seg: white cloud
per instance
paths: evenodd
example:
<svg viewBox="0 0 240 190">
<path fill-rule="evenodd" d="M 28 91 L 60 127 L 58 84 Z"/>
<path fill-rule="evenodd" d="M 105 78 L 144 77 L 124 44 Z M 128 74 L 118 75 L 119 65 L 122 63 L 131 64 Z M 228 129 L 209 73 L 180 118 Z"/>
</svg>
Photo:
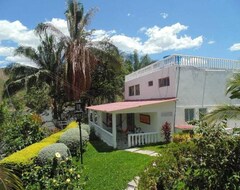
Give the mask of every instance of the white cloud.
<svg viewBox="0 0 240 190">
<path fill-rule="evenodd" d="M 147 29 L 147 27 L 141 27 L 139 30 L 139 32 L 145 32 Z"/>
<path fill-rule="evenodd" d="M 131 13 L 128 13 L 127 15 L 128 17 L 131 16 Z"/>
<path fill-rule="evenodd" d="M 229 49 L 231 51 L 240 51 L 240 43 L 236 43 L 232 45 Z"/>
<path fill-rule="evenodd" d="M 101 30 L 97 30 L 93 31 L 93 35 L 91 39 L 95 41 L 103 40 L 104 38 L 108 38 L 121 50 L 127 52 L 132 52 L 137 49 L 139 53 L 146 54 L 151 54 L 160 53 L 164 51 L 171 50 L 176 50 L 194 48 L 200 47 L 203 42 L 203 37 L 199 36 L 195 38 L 185 35 L 180 35 L 183 31 L 188 29 L 188 26 L 183 25 L 179 23 L 177 23 L 170 26 L 166 26 L 161 28 L 158 26 L 154 26 L 150 28 L 142 27 L 139 31 L 144 33 L 147 37 L 145 41 L 144 41 L 138 37 L 130 37 L 124 34 L 119 34 L 114 30 L 109 31 Z M 17 45 L 24 45 L 36 47 L 39 43 L 38 37 L 34 34 L 34 30 L 30 30 L 19 21 L 10 22 L 5 20 L 0 20 L 0 24 L 1 28 L 0 33 L 0 45 L 2 40 L 7 40 L 13 42 Z M 17 56 L 13 56 L 13 51 L 15 47 L 4 47 L 2 44 L 0 47 L 0 56 L 6 56 L 5 60 L 0 60 L 0 61 L 13 62 L 19 62 L 23 64 L 32 65 L 32 64 L 29 60 L 21 58 Z M 68 35 L 67 22 L 63 19 L 54 18 L 51 20 L 46 22 L 52 24 L 62 31 L 64 34 Z"/>
<path fill-rule="evenodd" d="M 40 43 L 39 39 L 37 35 L 35 35 L 34 30 L 29 29 L 25 26 L 19 21 L 18 20 L 13 22 L 12 22 L 5 20 L 0 20 L 0 24 L 1 28 L 0 33 L 0 43 L 5 40 L 10 41 L 16 44 L 16 46 L 20 46 L 21 45 L 26 46 L 30 46 L 34 48 L 36 48 L 39 44 Z M 28 60 L 17 56 L 13 56 L 13 52 L 16 47 L 8 47 L 0 46 L 0 56 L 2 56 L 6 57 L 4 63 L 9 62 L 18 62 L 22 64 L 31 65 L 36 66 Z M 56 27 L 62 32 L 66 35 L 68 35 L 67 22 L 63 19 L 54 18 L 50 21 L 46 21 L 45 23 L 50 23 L 54 25 Z"/>
<path fill-rule="evenodd" d="M 26 26 L 25 26 L 19 21 L 10 22 L 6 20 L 0 20 L 0 24 L 1 28 L 0 33 L 0 41 L 5 40 L 10 40 L 18 44 L 19 45 L 31 46 L 36 47 L 39 43 L 39 41 L 33 30 L 28 30 Z"/>
<path fill-rule="evenodd" d="M 133 50 L 138 50 L 140 53 L 142 50 L 143 44 L 141 42 L 140 38 L 129 37 L 122 34 L 123 35 L 115 35 L 111 37 L 111 40 L 114 44 L 115 45 L 120 49 L 127 52 L 133 52 Z"/>
<path fill-rule="evenodd" d="M 208 44 L 210 44 L 210 45 L 215 43 L 215 41 L 214 40 L 210 40 L 209 42 L 208 40 Z"/>
<path fill-rule="evenodd" d="M 106 39 L 115 34 L 116 34 L 116 31 L 114 30 L 109 31 L 101 30 L 94 30 L 92 34 L 91 39 L 93 41 L 100 41 Z"/>
<path fill-rule="evenodd" d="M 13 52 L 15 48 L 11 47 L 1 47 L 0 45 L 0 56 L 8 56 L 13 55 Z"/>
<path fill-rule="evenodd" d="M 162 28 L 155 26 L 151 28 L 145 29 L 147 28 L 141 28 L 145 30 L 145 33 L 148 38 L 145 42 L 143 42 L 138 38 L 133 37 L 129 37 L 125 35 L 116 35 L 111 37 L 112 42 L 123 51 L 131 52 L 136 49 L 137 50 L 141 53 L 146 54 L 151 54 L 160 53 L 164 51 L 170 50 L 174 50 L 187 49 L 199 47 L 202 45 L 203 41 L 203 37 L 201 36 L 195 37 L 197 38 L 192 39 L 192 37 L 186 35 L 180 36 L 178 34 L 183 31 L 188 29 L 188 27 L 179 23 L 170 26 L 166 26 Z"/>
<path fill-rule="evenodd" d="M 33 67 L 37 67 L 37 65 L 31 61 L 32 60 L 25 58 L 27 57 L 19 56 L 7 56 L 5 60 L 11 63 L 15 63 L 15 62 L 25 65 Z"/>
<path fill-rule="evenodd" d="M 168 14 L 164 12 L 159 14 L 162 15 L 160 16 L 164 19 L 166 19 L 168 16 Z"/>
<path fill-rule="evenodd" d="M 44 23 L 49 23 L 53 25 L 57 28 L 65 35 L 69 36 L 68 28 L 67 25 L 67 21 L 63 19 L 56 18 L 52 18 L 52 19 L 51 21 L 47 21 Z"/>
</svg>

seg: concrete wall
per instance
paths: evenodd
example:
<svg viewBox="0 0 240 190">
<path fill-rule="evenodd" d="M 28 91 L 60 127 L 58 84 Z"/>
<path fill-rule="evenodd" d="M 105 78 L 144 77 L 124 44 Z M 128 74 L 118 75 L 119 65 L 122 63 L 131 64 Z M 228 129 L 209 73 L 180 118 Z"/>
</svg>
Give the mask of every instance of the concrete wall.
<svg viewBox="0 0 240 190">
<path fill-rule="evenodd" d="M 153 99 L 157 99 L 164 98 L 175 97 L 176 76 L 175 72 L 176 70 L 176 66 L 169 66 L 145 76 L 140 77 L 136 79 L 134 79 L 125 83 L 125 100 L 134 100 Z M 131 86 L 138 85 L 136 84 L 140 84 L 140 95 L 129 96 L 129 87 Z M 166 78 L 164 77 L 169 77 L 170 79 L 170 86 L 163 87 L 159 88 L 158 80 L 161 78 Z M 148 81 L 153 81 L 153 86 L 148 86 Z"/>
<path fill-rule="evenodd" d="M 186 124 L 185 119 L 184 110 L 187 108 L 194 108 L 195 118 L 198 119 L 199 117 L 199 108 L 207 108 L 208 111 L 212 110 L 215 106 L 225 104 L 239 104 L 240 102 L 235 100 L 232 100 L 225 94 L 226 90 L 226 83 L 229 78 L 233 75 L 233 71 L 227 70 L 208 70 L 188 66 L 190 67 L 179 67 L 177 70 L 177 74 L 179 74 L 179 86 L 177 92 L 176 91 L 177 96 L 176 121 L 176 125 L 181 125 Z"/>
</svg>

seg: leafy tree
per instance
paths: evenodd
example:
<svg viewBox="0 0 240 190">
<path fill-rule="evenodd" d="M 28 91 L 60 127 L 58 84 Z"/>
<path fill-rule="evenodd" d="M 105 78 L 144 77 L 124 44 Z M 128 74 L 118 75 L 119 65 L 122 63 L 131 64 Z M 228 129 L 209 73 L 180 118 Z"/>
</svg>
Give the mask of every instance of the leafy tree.
<svg viewBox="0 0 240 190">
<path fill-rule="evenodd" d="M 41 113 L 45 110 L 49 108 L 51 104 L 51 100 L 49 96 L 48 97 L 49 91 L 49 86 L 45 84 L 42 88 L 41 86 L 40 88 L 36 86 L 31 87 L 27 92 L 27 94 L 25 96 L 26 101 L 26 105 L 37 113 Z"/>
<path fill-rule="evenodd" d="M 90 100 L 91 104 L 97 104 L 113 102 L 117 100 L 118 98 L 121 99 L 123 98 L 124 78 L 125 75 L 128 71 L 125 66 L 123 59 L 118 49 L 113 45 L 107 42 L 100 42 L 102 43 L 102 47 L 106 48 L 102 51 L 96 50 L 94 51 L 97 58 L 102 61 L 96 66 L 96 67 L 93 73 L 92 78 L 92 82 L 90 90 L 87 92 L 87 96 Z"/>
</svg>

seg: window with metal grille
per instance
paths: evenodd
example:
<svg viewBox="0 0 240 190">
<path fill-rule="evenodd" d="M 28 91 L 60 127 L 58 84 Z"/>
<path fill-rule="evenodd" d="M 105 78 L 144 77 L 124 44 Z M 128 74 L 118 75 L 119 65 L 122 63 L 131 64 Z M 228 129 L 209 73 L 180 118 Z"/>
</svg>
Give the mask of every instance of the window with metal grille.
<svg viewBox="0 0 240 190">
<path fill-rule="evenodd" d="M 194 109 L 185 109 L 185 121 L 187 122 L 188 121 L 192 121 L 194 118 Z"/>
</svg>

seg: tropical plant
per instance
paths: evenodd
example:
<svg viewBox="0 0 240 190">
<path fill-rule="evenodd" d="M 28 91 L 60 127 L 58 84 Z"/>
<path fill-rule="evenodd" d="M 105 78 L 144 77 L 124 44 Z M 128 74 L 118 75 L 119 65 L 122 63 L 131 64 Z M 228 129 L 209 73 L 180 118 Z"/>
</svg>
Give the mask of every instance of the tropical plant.
<svg viewBox="0 0 240 190">
<path fill-rule="evenodd" d="M 220 122 L 223 120 L 228 119 L 235 119 L 239 120 L 240 118 L 240 108 L 239 106 L 231 105 L 221 105 L 206 115 L 206 116 L 202 118 L 209 123 Z M 232 78 L 230 78 L 227 82 L 227 86 L 226 95 L 229 95 L 229 98 L 232 99 L 240 99 L 240 73 L 236 73 L 238 74 L 234 74 Z"/>
<path fill-rule="evenodd" d="M 132 66 L 132 71 L 136 71 L 148 65 L 149 65 L 154 62 L 148 55 L 148 54 L 143 55 L 139 57 L 139 55 L 137 51 L 138 50 L 134 50 L 133 54 L 128 55 L 126 59 L 126 62 L 130 63 Z"/>
<path fill-rule="evenodd" d="M 167 122 L 165 122 L 162 127 L 162 132 L 164 136 L 166 144 L 167 142 L 168 144 L 171 140 L 171 124 Z"/>
<path fill-rule="evenodd" d="M 48 23 L 42 23 L 37 26 L 37 31 L 40 33 L 47 31 L 50 31 L 55 34 L 58 38 L 64 45 L 64 55 L 66 63 L 65 68 L 66 73 L 65 74 L 65 89 L 67 90 L 67 94 L 68 100 L 76 100 L 80 99 L 81 93 L 90 87 L 91 79 L 91 73 L 94 67 L 98 62 L 94 55 L 90 50 L 89 35 L 92 33 L 85 30 L 90 21 L 96 9 L 92 9 L 85 14 L 83 5 L 76 0 L 67 0 L 67 9 L 65 13 L 68 25 L 69 36 L 64 34 L 54 26 Z"/>
<path fill-rule="evenodd" d="M 22 190 L 24 189 L 21 181 L 11 170 L 7 168 L 2 165 L 0 165 L 0 189 L 3 190 L 14 189 L 18 190 Z"/>
<path fill-rule="evenodd" d="M 141 178 L 142 182 L 139 183 L 146 189 L 152 189 L 149 187 L 156 187 L 156 189 L 230 189 L 238 189 L 240 182 L 240 160 L 239 156 L 240 146 L 240 141 L 239 137 L 233 136 L 228 134 L 225 129 L 226 123 L 223 122 L 214 126 L 200 125 L 198 129 L 198 135 L 193 138 L 192 140 L 187 143 L 183 143 L 177 144 L 177 149 L 171 151 L 167 154 L 167 160 L 165 154 L 157 159 L 154 165 L 145 170 Z"/>
<path fill-rule="evenodd" d="M 13 64 L 6 68 L 5 72 L 9 74 L 9 80 L 5 84 L 5 96 L 13 94 L 21 89 L 25 88 L 27 83 L 27 88 L 29 89 L 34 86 L 36 86 L 41 89 L 45 85 L 43 84 L 47 84 L 50 88 L 48 95 L 52 98 L 53 102 L 53 107 L 54 117 L 57 118 L 58 116 L 58 103 L 63 98 L 62 91 L 62 82 L 61 78 L 63 75 L 62 49 L 62 42 L 57 42 L 54 36 L 45 32 L 43 33 L 39 33 L 38 30 L 35 30 L 38 35 L 40 39 L 40 44 L 37 49 L 30 47 L 22 46 L 18 47 L 15 51 L 15 55 L 20 55 L 25 57 L 31 60 L 35 65 L 35 67 L 31 67 L 23 65 L 17 64 Z"/>
</svg>

